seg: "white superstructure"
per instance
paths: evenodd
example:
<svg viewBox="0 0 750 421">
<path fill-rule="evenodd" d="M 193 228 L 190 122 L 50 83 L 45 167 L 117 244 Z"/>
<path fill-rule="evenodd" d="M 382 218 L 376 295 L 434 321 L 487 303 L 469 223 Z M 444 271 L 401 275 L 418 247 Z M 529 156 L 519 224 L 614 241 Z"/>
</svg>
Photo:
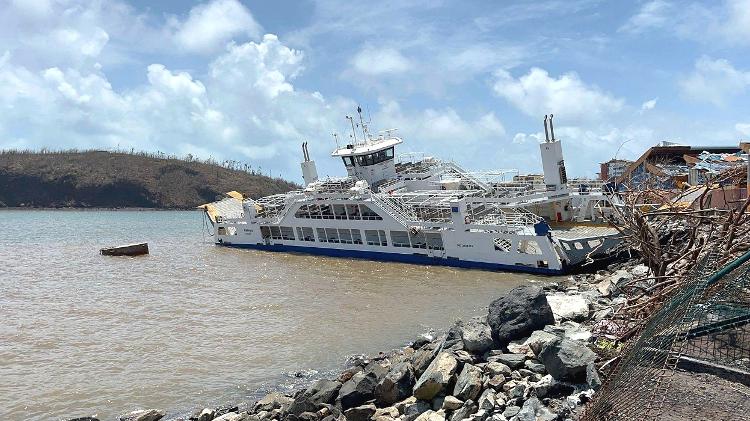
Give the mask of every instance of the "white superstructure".
<svg viewBox="0 0 750 421">
<path fill-rule="evenodd" d="M 347 177 L 318 180 L 314 162 L 309 159 L 307 144 L 303 144 L 302 167 L 305 189 L 257 199 L 230 197 L 205 206 L 214 225 L 216 244 L 274 251 L 293 251 L 326 255 L 429 264 L 544 273 L 561 273 L 592 255 L 603 254 L 618 242 L 615 231 L 602 226 L 592 226 L 606 215 L 609 205 L 600 190 L 590 185 L 572 187 L 567 180 L 560 141 L 555 139 L 551 119 L 545 118 L 545 132 L 548 122 L 553 135 L 540 145 L 544 171 L 543 184 L 518 181 L 517 171 L 468 172 L 454 163 L 423 156 L 414 155 L 396 158 L 396 148 L 402 142 L 393 129 L 372 136 L 360 113 L 361 131 L 358 137 L 352 117 L 352 143 L 335 149 L 331 155 L 342 160 L 347 171 Z M 585 228 L 576 225 L 584 222 Z"/>
</svg>

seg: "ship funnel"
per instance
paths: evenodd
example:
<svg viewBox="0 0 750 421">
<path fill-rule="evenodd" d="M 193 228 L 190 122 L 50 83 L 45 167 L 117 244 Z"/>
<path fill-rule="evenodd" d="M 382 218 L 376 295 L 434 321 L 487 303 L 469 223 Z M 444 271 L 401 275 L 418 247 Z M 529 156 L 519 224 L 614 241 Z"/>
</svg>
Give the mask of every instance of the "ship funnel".
<svg viewBox="0 0 750 421">
<path fill-rule="evenodd" d="M 318 180 L 318 176 L 315 162 L 310 159 L 307 141 L 302 143 L 303 157 L 303 161 L 301 165 L 305 186 L 309 185 L 309 184 Z"/>
<path fill-rule="evenodd" d="M 547 126 L 548 121 L 548 117 L 546 114 L 544 117 L 544 122 L 545 138 L 546 142 L 549 142 L 550 140 L 548 130 L 548 124 Z"/>
</svg>

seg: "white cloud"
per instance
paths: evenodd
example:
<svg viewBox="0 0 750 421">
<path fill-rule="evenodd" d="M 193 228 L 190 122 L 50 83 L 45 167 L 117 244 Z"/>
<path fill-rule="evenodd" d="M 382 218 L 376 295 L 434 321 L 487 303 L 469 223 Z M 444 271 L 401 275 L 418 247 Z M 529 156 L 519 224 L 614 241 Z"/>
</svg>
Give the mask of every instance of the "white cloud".
<svg viewBox="0 0 750 421">
<path fill-rule="evenodd" d="M 735 130 L 740 133 L 744 136 L 750 136 L 750 123 L 738 123 L 736 124 L 735 125 Z"/>
<path fill-rule="evenodd" d="M 653 99 L 643 102 L 641 106 L 641 113 L 645 112 L 646 111 L 651 110 L 655 108 L 658 100 L 658 98 L 653 98 Z"/>
<path fill-rule="evenodd" d="M 512 142 L 515 144 L 524 144 L 528 142 L 532 142 L 537 143 L 541 142 L 543 138 L 543 134 L 541 132 L 528 134 L 519 132 L 514 135 Z"/>
<path fill-rule="evenodd" d="M 188 52 L 207 53 L 217 51 L 227 42 L 234 37 L 240 35 L 252 38 L 257 38 L 263 29 L 255 20 L 249 10 L 236 0 L 213 0 L 208 3 L 195 6 L 190 12 L 186 21 L 178 24 L 178 28 L 174 36 L 177 44 Z"/>
<path fill-rule="evenodd" d="M 409 60 L 398 51 L 392 48 L 376 48 L 366 47 L 357 53 L 352 60 L 352 66 L 358 73 L 370 76 L 378 76 L 386 74 L 396 74 L 408 71 L 412 66 Z"/>
<path fill-rule="evenodd" d="M 617 30 L 621 32 L 640 33 L 652 28 L 659 28 L 668 22 L 669 17 L 672 13 L 672 4 L 664 0 L 654 0 L 643 4 L 637 13 L 630 18 L 625 24 Z"/>
<path fill-rule="evenodd" d="M 294 78 L 302 69 L 303 54 L 299 51 L 283 46 L 276 35 L 266 34 L 260 43 L 250 42 L 238 45 L 232 44 L 227 48 L 227 52 L 219 57 L 210 64 L 209 69 L 211 77 L 227 89 L 237 92 L 241 92 L 248 89 L 260 91 L 269 98 L 274 98 L 282 92 L 293 92 L 293 87 L 288 80 Z"/>
<path fill-rule="evenodd" d="M 679 82 L 683 95 L 693 100 L 709 102 L 718 105 L 725 105 L 730 97 L 740 95 L 747 90 L 750 85 L 750 72 L 736 69 L 727 59 L 714 59 L 704 56 L 696 61 L 693 72 Z"/>
<path fill-rule="evenodd" d="M 618 111 L 624 106 L 624 100 L 615 97 L 601 90 L 597 87 L 587 85 L 573 72 L 565 73 L 558 78 L 550 77 L 547 71 L 539 68 L 532 68 L 529 73 L 516 79 L 509 72 L 502 70 L 495 72 L 495 81 L 493 88 L 495 94 L 505 99 L 526 114 L 535 117 L 540 117 L 546 114 L 552 113 L 564 119 L 569 123 L 573 121 L 590 121 L 604 118 L 607 114 Z"/>
<path fill-rule="evenodd" d="M 473 120 L 468 120 L 463 117 L 455 110 L 449 107 L 438 109 L 429 108 L 422 110 L 404 110 L 398 102 L 391 100 L 381 102 L 379 111 L 374 115 L 374 120 L 379 127 L 392 128 L 399 128 L 398 134 L 406 140 L 402 150 L 407 150 L 431 153 L 437 153 L 439 158 L 463 160 L 476 159 L 482 157 L 486 160 L 487 154 L 493 154 L 496 150 L 488 149 L 488 145 L 494 144 L 499 145 L 505 138 L 506 132 L 502 123 L 494 113 L 486 113 Z"/>
<path fill-rule="evenodd" d="M 720 43 L 730 45 L 740 45 L 750 43 L 750 3 L 746 0 L 727 0 L 712 2 L 675 2 L 664 0 L 654 0 L 643 4 L 638 11 L 621 26 L 618 31 L 634 34 L 641 34 L 653 30 L 662 30 L 682 38 L 705 43 Z"/>
</svg>

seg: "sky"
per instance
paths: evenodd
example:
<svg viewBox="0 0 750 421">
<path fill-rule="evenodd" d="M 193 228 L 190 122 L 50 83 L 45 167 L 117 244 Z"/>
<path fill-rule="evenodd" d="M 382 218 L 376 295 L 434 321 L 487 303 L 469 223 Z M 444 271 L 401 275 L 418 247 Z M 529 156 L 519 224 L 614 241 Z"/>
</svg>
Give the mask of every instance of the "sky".
<svg viewBox="0 0 750 421">
<path fill-rule="evenodd" d="M 734 145 L 750 136 L 750 0 L 668 1 L 537 0 L 533 1 L 448 1 L 384 0 L 376 2 L 285 0 L 160 0 L 0 0 L 0 148 L 31 149 L 129 149 L 246 162 L 266 173 L 300 182 L 301 141 L 307 141 L 321 176 L 346 174 L 341 162 L 330 157 L 336 132 L 343 144 L 351 131 L 345 118 L 361 106 L 375 131 L 395 128 L 404 141 L 399 152 L 419 152 L 456 162 L 472 170 L 518 169 L 523 172 L 539 172 L 539 143 L 543 138 L 543 115 L 555 114 L 555 135 L 562 141 L 568 174 L 595 177 L 599 163 L 615 157 L 632 159 L 662 140 L 694 145 Z"/>
</svg>

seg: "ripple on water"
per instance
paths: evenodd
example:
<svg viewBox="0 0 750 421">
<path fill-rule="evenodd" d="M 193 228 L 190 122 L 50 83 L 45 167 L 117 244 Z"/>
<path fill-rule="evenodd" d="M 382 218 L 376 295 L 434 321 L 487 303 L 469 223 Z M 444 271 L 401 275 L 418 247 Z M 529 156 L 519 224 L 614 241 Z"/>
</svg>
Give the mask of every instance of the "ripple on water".
<svg viewBox="0 0 750 421">
<path fill-rule="evenodd" d="M 0 386 L 0 404 L 9 419 L 43 420 L 95 414 L 107 420 L 140 406 L 188 411 L 196 406 L 239 400 L 276 387 L 293 388 L 315 376 L 330 375 L 349 355 L 387 350 L 400 346 L 428 328 L 443 328 L 455 319 L 481 313 L 492 298 L 508 288 L 527 281 L 528 276 L 251 251 L 222 248 L 203 242 L 201 214 L 194 212 L 100 211 L 1 211 L 0 224 L 0 327 L 0 367 L 4 376 Z M 141 258 L 109 258 L 97 255 L 99 247 L 136 241 L 149 241 L 151 254 Z"/>
</svg>

